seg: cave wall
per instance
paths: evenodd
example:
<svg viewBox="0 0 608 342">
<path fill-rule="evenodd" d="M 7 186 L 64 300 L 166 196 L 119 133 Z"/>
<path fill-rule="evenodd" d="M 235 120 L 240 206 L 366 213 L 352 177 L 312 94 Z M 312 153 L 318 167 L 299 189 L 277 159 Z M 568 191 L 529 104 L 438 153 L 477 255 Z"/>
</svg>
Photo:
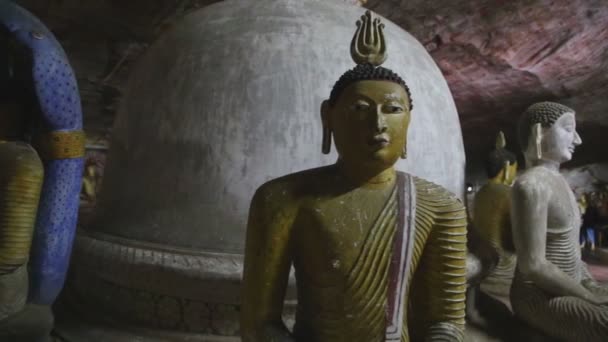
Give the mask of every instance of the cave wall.
<svg viewBox="0 0 608 342">
<path fill-rule="evenodd" d="M 441 69 L 452 91 L 460 117 L 469 171 L 481 167 L 481 160 L 492 147 L 496 131 L 504 129 L 508 141 L 515 141 L 515 122 L 525 107 L 536 101 L 553 100 L 574 107 L 583 142 L 569 167 L 608 160 L 608 155 L 596 147 L 604 144 L 604 135 L 608 128 L 608 102 L 602 99 L 608 88 L 608 8 L 604 0 L 376 0 L 342 0 L 347 2 L 362 5 L 386 17 L 402 27 L 423 43 Z M 58 37 L 64 46 L 75 68 L 81 91 L 89 148 L 106 148 L 117 106 L 121 99 L 131 67 L 154 39 L 189 11 L 213 3 L 219 0 L 16 0 L 20 4 L 40 17 Z"/>
</svg>

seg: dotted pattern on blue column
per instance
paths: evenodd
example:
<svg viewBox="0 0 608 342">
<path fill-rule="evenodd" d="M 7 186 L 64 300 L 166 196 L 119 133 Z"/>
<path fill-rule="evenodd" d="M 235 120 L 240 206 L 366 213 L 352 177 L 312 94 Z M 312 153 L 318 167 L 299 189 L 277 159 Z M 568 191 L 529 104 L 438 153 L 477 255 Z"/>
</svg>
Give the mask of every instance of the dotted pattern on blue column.
<svg viewBox="0 0 608 342">
<path fill-rule="evenodd" d="M 75 159 L 57 160 L 45 162 L 45 175 L 36 226 L 37 228 L 32 247 L 32 253 L 30 263 L 30 300 L 35 303 L 46 304 L 52 303 L 63 287 L 68 266 L 76 227 L 81 183 L 81 177 L 84 163 L 82 158 Z"/>
<path fill-rule="evenodd" d="M 78 94 L 78 90 L 75 78 L 70 66 L 64 56 L 56 51 L 42 51 L 34 54 L 33 78 L 40 108 L 43 114 L 46 126 L 52 130 L 74 130 L 82 128 L 82 120 L 80 99 Z"/>
<path fill-rule="evenodd" d="M 29 267 L 30 275 L 30 301 L 39 304 L 51 304 L 56 298 L 64 284 L 75 233 L 83 168 L 83 158 L 53 160 L 44 162 L 45 174 L 41 198 L 39 206 Z M 8 1 L 0 1 L 0 25 L 4 26 L 13 36 L 15 40 L 30 50 L 33 60 L 32 79 L 44 123 L 43 128 L 50 131 L 66 131 L 82 129 L 82 111 L 76 79 L 65 53 L 56 39 L 46 26 L 30 13 L 12 2 Z"/>
</svg>

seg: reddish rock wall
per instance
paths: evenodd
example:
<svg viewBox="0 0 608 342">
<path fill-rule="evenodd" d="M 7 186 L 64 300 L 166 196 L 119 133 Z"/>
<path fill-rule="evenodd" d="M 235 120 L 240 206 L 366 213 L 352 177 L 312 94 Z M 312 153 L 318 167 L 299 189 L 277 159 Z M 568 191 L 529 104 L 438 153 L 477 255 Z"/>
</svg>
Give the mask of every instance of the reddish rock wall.
<svg viewBox="0 0 608 342">
<path fill-rule="evenodd" d="M 536 101 L 551 99 L 572 106 L 578 113 L 580 131 L 584 143 L 575 156 L 574 163 L 608 160 L 608 155 L 601 150 L 608 127 L 608 102 L 605 98 L 608 88 L 608 8 L 604 0 L 389 0 L 343 0 L 364 5 L 397 23 L 425 44 L 447 79 L 459 110 L 468 162 L 475 165 L 491 146 L 497 130 L 506 130 L 508 140 L 515 144 L 514 126 L 518 116 L 526 106 Z M 22 0 L 17 2 L 39 15 L 52 29 L 63 43 L 76 69 L 81 87 L 88 131 L 97 142 L 109 134 L 114 112 L 132 63 L 156 36 L 184 13 L 218 0 Z"/>
</svg>

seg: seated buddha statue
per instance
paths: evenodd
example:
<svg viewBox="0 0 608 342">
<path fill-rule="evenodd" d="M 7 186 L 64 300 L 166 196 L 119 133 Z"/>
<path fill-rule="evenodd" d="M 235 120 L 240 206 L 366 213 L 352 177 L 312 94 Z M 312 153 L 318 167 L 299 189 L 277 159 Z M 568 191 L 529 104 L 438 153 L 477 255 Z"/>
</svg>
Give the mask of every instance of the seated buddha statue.
<svg viewBox="0 0 608 342">
<path fill-rule="evenodd" d="M 511 212 L 513 238 L 517 256 L 517 265 L 510 295 L 511 302 L 514 313 L 533 327 L 557 339 L 569 341 L 606 341 L 608 337 L 608 286 L 598 284 L 591 276 L 582 260 L 579 243 L 580 215 L 574 194 L 559 170 L 560 164 L 571 159 L 576 146 L 582 143 L 576 130 L 575 111 L 561 104 L 550 102 L 541 102 L 530 106 L 524 113 L 519 121 L 518 134 L 526 162 L 526 168 L 513 184 Z"/>
<path fill-rule="evenodd" d="M 489 155 L 486 160 L 486 172 L 488 176 L 488 181 L 477 193 L 475 197 L 473 227 L 481 239 L 488 243 L 498 256 L 498 262 L 481 282 L 481 287 L 484 292 L 507 298 L 514 273 L 516 260 L 511 234 L 510 208 L 511 202 L 511 186 L 515 178 L 517 170 L 517 161 L 516 156 L 505 148 L 506 144 L 504 135 L 501 131 L 497 138 L 496 147 Z"/>
<path fill-rule="evenodd" d="M 386 44 L 381 23 L 367 12 L 360 21 L 351 45 L 351 54 L 357 66 L 343 74 L 334 86 L 329 98 L 320 106 L 323 131 L 322 151 L 328 154 L 333 140 L 339 156 L 335 164 L 291 174 L 269 181 L 258 188 L 252 200 L 248 223 L 244 266 L 241 315 L 241 333 L 243 341 L 296 341 L 319 342 L 356 341 L 416 341 L 421 340 L 462 341 L 464 325 L 466 234 L 466 218 L 463 206 L 457 198 L 442 187 L 425 180 L 395 170 L 396 160 L 406 157 L 407 133 L 412 113 L 412 98 L 404 80 L 392 71 L 379 65 L 386 59 Z M 282 320 L 282 309 L 291 266 L 295 269 L 297 293 L 296 319 L 293 331 L 289 331 Z"/>
<path fill-rule="evenodd" d="M 17 103 L 0 101 L 0 209 L 0 269 L 0 341 L 43 341 L 48 335 L 52 326 L 52 317 L 49 306 L 28 305 L 28 263 L 44 173 L 42 163 L 35 150 L 28 144 L 24 142 L 18 132 L 23 132 L 24 123 L 22 111 Z"/>
</svg>

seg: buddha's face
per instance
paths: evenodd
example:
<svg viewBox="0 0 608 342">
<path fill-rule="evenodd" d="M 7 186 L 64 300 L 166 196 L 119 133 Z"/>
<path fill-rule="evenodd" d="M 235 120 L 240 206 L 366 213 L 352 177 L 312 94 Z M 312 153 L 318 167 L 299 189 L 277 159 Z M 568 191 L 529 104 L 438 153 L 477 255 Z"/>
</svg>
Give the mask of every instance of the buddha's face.
<svg viewBox="0 0 608 342">
<path fill-rule="evenodd" d="M 88 165 L 85 170 L 85 172 L 86 176 L 91 177 L 95 177 L 96 173 L 95 165 Z"/>
<path fill-rule="evenodd" d="M 408 95 L 403 87 L 396 83 L 388 81 L 365 80 L 353 83 L 344 89 L 338 98 L 335 104 L 327 109 L 325 121 L 333 133 L 336 148 L 342 160 L 352 165 L 357 165 L 373 167 L 391 167 L 401 155 L 406 145 L 408 128 L 410 120 L 409 103 Z"/>
<path fill-rule="evenodd" d="M 582 142 L 580 137 L 576 131 L 575 113 L 570 112 L 564 114 L 550 127 L 543 130 L 541 143 L 542 155 L 542 159 L 562 163 L 570 160 L 574 151 L 576 146 L 580 145 Z"/>
</svg>

